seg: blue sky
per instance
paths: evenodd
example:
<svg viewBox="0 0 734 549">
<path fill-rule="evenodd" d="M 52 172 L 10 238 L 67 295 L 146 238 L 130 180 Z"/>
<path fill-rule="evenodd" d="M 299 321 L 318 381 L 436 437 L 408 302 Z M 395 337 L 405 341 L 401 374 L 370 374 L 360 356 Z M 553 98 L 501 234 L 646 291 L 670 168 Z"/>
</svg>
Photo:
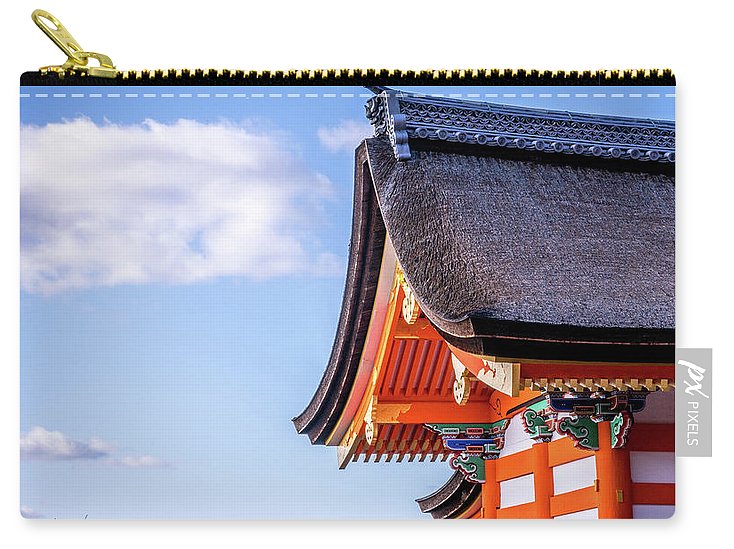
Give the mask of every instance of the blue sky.
<svg viewBox="0 0 734 549">
<path fill-rule="evenodd" d="M 309 402 L 328 360 L 341 302 L 351 221 L 354 147 L 369 130 L 364 119 L 364 88 L 27 88 L 21 90 L 21 503 L 27 516 L 77 518 L 423 518 L 412 500 L 436 490 L 451 475 L 447 463 L 353 463 L 344 471 L 337 470 L 335 449 L 310 445 L 306 437 L 297 435 L 290 421 Z M 494 88 L 405 88 L 426 93 L 480 95 L 471 99 L 575 111 L 674 119 L 673 88 Z"/>
</svg>

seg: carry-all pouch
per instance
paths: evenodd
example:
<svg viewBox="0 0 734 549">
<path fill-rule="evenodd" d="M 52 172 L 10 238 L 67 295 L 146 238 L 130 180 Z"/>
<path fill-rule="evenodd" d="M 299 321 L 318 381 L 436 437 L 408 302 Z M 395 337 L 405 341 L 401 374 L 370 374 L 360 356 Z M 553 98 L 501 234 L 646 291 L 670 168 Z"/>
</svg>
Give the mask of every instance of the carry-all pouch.
<svg viewBox="0 0 734 549">
<path fill-rule="evenodd" d="M 65 64 L 22 75 L 21 81 L 21 512 L 28 518 L 124 519 L 667 518 L 674 512 L 674 78 L 666 71 L 551 73 L 473 70 L 407 72 L 346 70 L 258 73 L 243 71 L 118 71 L 108 56 L 85 51 L 47 11 L 33 16 L 69 57 Z"/>
</svg>

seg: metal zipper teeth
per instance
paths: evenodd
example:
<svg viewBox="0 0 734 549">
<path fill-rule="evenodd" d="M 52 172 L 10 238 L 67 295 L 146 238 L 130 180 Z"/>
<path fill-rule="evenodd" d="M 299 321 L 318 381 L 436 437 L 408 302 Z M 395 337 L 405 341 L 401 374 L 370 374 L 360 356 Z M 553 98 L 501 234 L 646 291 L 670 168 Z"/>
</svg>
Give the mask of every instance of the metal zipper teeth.
<svg viewBox="0 0 734 549">
<path fill-rule="evenodd" d="M 21 85 L 216 85 L 355 85 L 359 86 L 372 85 L 537 85 L 588 86 L 615 85 L 628 86 L 675 86 L 675 77 L 670 69 L 601 70 L 579 71 L 546 71 L 515 69 L 489 69 L 429 70 L 347 69 L 272 71 L 256 71 L 203 69 L 168 69 L 161 70 L 120 71 L 115 78 L 94 77 L 71 71 L 60 74 L 53 72 L 26 72 L 21 77 Z"/>
</svg>

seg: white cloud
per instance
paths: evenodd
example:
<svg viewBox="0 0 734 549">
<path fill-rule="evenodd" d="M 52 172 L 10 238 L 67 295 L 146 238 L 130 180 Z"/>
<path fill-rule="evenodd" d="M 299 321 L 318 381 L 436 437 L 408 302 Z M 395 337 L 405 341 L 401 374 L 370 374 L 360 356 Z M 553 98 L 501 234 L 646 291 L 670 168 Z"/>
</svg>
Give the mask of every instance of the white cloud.
<svg viewBox="0 0 734 549">
<path fill-rule="evenodd" d="M 55 460 L 90 459 L 99 459 L 109 455 L 111 446 L 99 440 L 91 440 L 87 443 L 71 439 L 59 431 L 49 431 L 42 427 L 36 426 L 27 433 L 21 434 L 20 445 L 21 456 L 30 459 Z"/>
<path fill-rule="evenodd" d="M 20 512 L 22 517 L 28 519 L 43 519 L 47 517 L 41 513 L 40 513 L 25 505 L 21 505 Z"/>
<path fill-rule="evenodd" d="M 317 134 L 322 145 L 328 150 L 332 152 L 337 152 L 342 151 L 353 152 L 363 139 L 372 135 L 373 131 L 369 123 L 361 121 L 359 122 L 352 120 L 343 120 L 336 126 L 319 128 Z"/>
<path fill-rule="evenodd" d="M 167 125 L 150 120 L 138 125 L 96 124 L 84 118 L 41 126 L 21 127 L 21 285 L 27 292 L 50 293 L 94 286 L 155 283 L 189 283 L 221 276 L 241 276 L 259 279 L 291 274 L 332 275 L 342 272 L 341 262 L 318 244 L 318 232 L 326 221 L 325 206 L 332 197 L 333 185 L 325 176 L 307 169 L 275 134 L 255 131 L 228 123 L 205 124 L 185 119 Z"/>
<path fill-rule="evenodd" d="M 34 426 L 28 433 L 21 433 L 20 444 L 21 457 L 24 459 L 50 461 L 81 460 L 96 460 L 108 465 L 136 468 L 164 467 L 169 464 L 160 458 L 147 455 L 118 457 L 114 455 L 116 448 L 113 444 L 94 438 L 84 442 L 72 439 L 60 431 L 50 431 L 40 426 Z"/>
<path fill-rule="evenodd" d="M 164 467 L 168 465 L 168 463 L 156 457 L 146 455 L 138 457 L 129 456 L 118 459 L 115 463 L 128 468 L 153 468 Z"/>
</svg>

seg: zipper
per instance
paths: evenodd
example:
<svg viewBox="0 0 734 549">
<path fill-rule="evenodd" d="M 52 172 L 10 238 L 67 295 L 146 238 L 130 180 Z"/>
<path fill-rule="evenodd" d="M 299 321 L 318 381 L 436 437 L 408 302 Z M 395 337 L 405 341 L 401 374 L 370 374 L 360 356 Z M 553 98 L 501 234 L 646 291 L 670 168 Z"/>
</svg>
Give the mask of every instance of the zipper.
<svg viewBox="0 0 734 549">
<path fill-rule="evenodd" d="M 86 85 L 220 85 L 224 86 L 257 85 L 330 85 L 370 86 L 377 85 L 476 85 L 631 86 L 675 86 L 675 77 L 670 69 L 595 70 L 575 71 L 546 71 L 515 69 L 399 70 L 377 69 L 349 69 L 262 71 L 204 69 L 118 70 L 108 55 L 84 50 L 57 18 L 43 10 L 35 10 L 32 15 L 33 22 L 68 56 L 64 64 L 41 67 L 38 71 L 22 73 L 20 85 L 61 85 L 65 86 Z M 100 65 L 90 65 L 89 60 L 96 60 Z"/>
<path fill-rule="evenodd" d="M 84 50 L 62 23 L 55 17 L 47 11 L 36 9 L 32 14 L 32 18 L 36 25 L 67 55 L 67 60 L 61 65 L 49 65 L 38 70 L 42 74 L 55 74 L 62 78 L 68 74 L 78 74 L 92 77 L 112 79 L 119 74 L 112 61 L 107 55 Z M 99 62 L 99 66 L 90 66 L 88 63 L 91 58 Z"/>
</svg>

